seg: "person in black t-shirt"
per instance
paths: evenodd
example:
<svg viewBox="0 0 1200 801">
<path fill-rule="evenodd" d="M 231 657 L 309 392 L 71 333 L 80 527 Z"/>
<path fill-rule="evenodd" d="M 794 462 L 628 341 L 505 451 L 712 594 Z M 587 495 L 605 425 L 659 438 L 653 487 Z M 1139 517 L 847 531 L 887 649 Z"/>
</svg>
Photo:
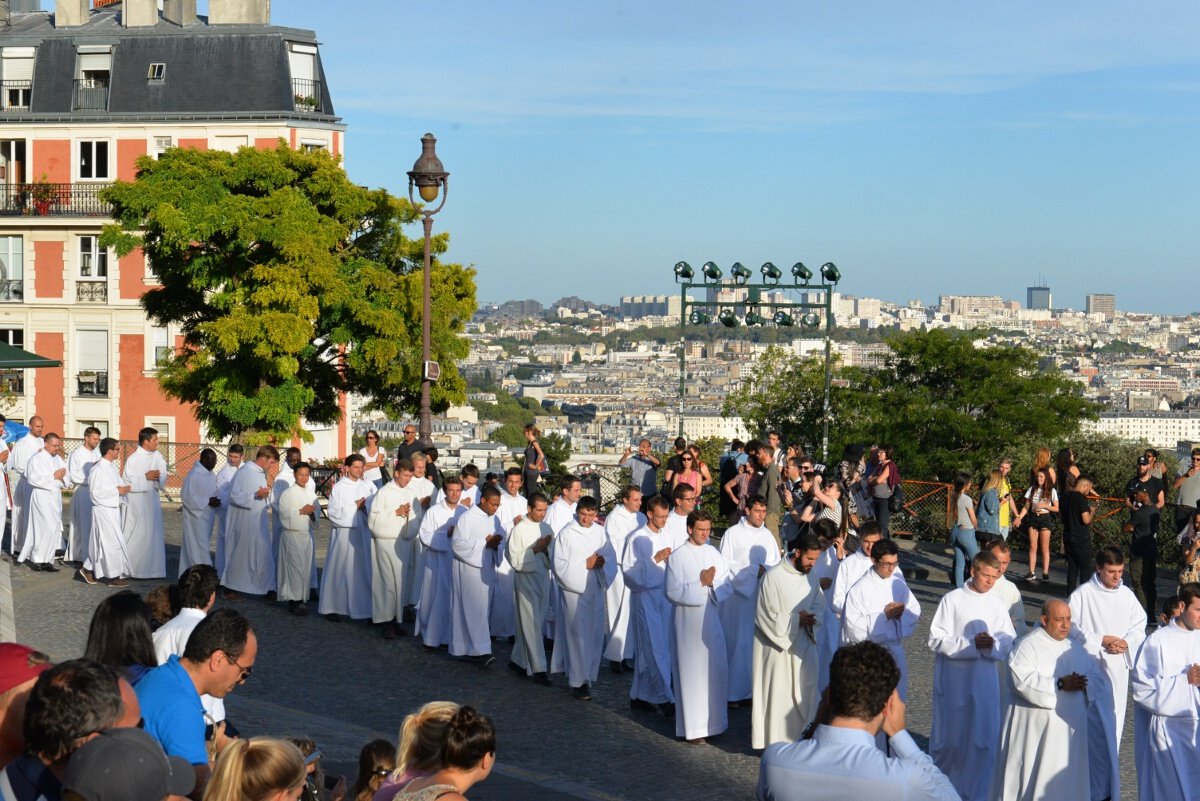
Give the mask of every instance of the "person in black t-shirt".
<svg viewBox="0 0 1200 801">
<path fill-rule="evenodd" d="M 1071 593 L 1075 588 L 1089 580 L 1089 572 L 1093 563 L 1093 547 L 1090 526 L 1094 512 L 1092 505 L 1093 479 L 1087 475 L 1080 475 L 1076 480 L 1074 487 L 1061 502 L 1060 512 L 1064 530 L 1064 549 L 1068 564 L 1067 577 L 1067 594 Z"/>
<path fill-rule="evenodd" d="M 1138 457 L 1137 473 L 1127 485 L 1126 505 L 1130 512 L 1129 522 L 1133 527 L 1128 574 L 1135 594 L 1147 611 L 1148 619 L 1154 620 L 1157 603 L 1156 581 L 1157 577 L 1157 525 L 1160 510 L 1164 503 L 1163 482 L 1151 474 L 1150 461 L 1145 455 Z"/>
<path fill-rule="evenodd" d="M 681 436 L 674 440 L 674 447 L 675 453 L 667 460 L 664 475 L 663 483 L 660 492 L 667 497 L 671 496 L 672 488 L 672 479 L 675 474 L 683 470 L 682 454 L 687 448 L 687 440 Z"/>
</svg>

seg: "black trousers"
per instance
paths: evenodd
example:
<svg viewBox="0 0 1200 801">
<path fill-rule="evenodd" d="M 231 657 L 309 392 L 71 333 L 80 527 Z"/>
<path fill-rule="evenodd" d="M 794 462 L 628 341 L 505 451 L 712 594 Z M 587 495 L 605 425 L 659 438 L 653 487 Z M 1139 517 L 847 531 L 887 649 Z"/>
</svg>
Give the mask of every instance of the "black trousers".
<svg viewBox="0 0 1200 801">
<path fill-rule="evenodd" d="M 1138 600 L 1147 612 L 1148 620 L 1153 621 L 1157 620 L 1157 591 L 1156 586 L 1158 549 L 1157 540 L 1153 535 L 1133 539 L 1130 549 L 1130 559 L 1128 565 L 1128 576 L 1134 592 Z"/>
<path fill-rule="evenodd" d="M 881 527 L 883 539 L 890 539 L 891 535 L 889 524 L 890 524 L 891 511 L 889 506 L 890 498 L 873 497 L 872 500 L 875 519 Z"/>
<path fill-rule="evenodd" d="M 1068 566 L 1066 591 L 1069 595 L 1079 585 L 1087 582 L 1094 568 L 1094 556 L 1092 543 L 1090 538 L 1068 539 L 1064 541 L 1065 554 Z"/>
</svg>

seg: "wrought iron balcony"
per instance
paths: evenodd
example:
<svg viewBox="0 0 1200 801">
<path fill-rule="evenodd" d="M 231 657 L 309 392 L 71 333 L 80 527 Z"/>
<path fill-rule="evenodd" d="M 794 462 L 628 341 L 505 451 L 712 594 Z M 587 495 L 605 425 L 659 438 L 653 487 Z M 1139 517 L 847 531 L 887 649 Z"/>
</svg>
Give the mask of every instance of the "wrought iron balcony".
<svg viewBox="0 0 1200 801">
<path fill-rule="evenodd" d="M 107 280 L 91 281 L 80 280 L 76 282 L 76 298 L 78 303 L 108 303 Z"/>
<path fill-rule="evenodd" d="M 322 109 L 321 82 L 316 80 L 292 79 L 292 85 L 294 100 L 294 110 L 298 111 L 320 113 Z"/>
<path fill-rule="evenodd" d="M 15 395 L 24 395 L 24 370 L 0 370 L 0 393 Z"/>
<path fill-rule="evenodd" d="M 99 193 L 112 183 L 40 183 L 17 183 L 0 185 L 0 216 L 111 217 L 111 207 L 99 198 Z"/>
<path fill-rule="evenodd" d="M 108 371 L 81 371 L 76 375 L 78 396 L 87 396 L 108 397 Z"/>
<path fill-rule="evenodd" d="M 23 279 L 12 279 L 10 280 L 0 280 L 0 302 L 13 302 L 18 303 L 23 302 Z"/>
<path fill-rule="evenodd" d="M 29 110 L 32 91 L 32 80 L 6 80 L 0 82 L 0 108 L 7 111 L 25 111 Z"/>
<path fill-rule="evenodd" d="M 82 79 L 74 81 L 73 111 L 107 111 L 109 92 L 109 86 L 107 82 L 94 79 Z"/>
</svg>

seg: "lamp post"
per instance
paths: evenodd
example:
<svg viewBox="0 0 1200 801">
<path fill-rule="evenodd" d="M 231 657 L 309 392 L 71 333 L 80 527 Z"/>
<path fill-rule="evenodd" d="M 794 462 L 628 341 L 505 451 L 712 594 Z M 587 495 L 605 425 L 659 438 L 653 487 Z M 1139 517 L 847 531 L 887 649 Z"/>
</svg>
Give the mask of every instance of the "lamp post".
<svg viewBox="0 0 1200 801">
<path fill-rule="evenodd" d="M 444 206 L 448 190 L 448 173 L 435 153 L 436 139 L 430 132 L 421 137 L 422 152 L 409 173 L 409 199 L 415 206 L 414 186 L 425 204 L 431 204 L 441 196 L 440 201 L 436 207 L 431 209 L 426 205 L 421 208 L 424 236 L 423 306 L 422 316 L 422 373 L 418 436 L 424 447 L 430 447 L 432 443 L 431 385 L 440 375 L 440 366 L 431 360 L 431 248 L 432 218 Z"/>
</svg>

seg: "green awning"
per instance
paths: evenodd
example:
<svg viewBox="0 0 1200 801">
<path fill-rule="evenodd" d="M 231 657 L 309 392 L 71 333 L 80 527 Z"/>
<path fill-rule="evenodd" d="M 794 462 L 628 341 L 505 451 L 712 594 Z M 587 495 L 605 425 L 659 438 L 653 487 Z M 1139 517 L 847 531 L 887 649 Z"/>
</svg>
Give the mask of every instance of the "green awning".
<svg viewBox="0 0 1200 801">
<path fill-rule="evenodd" d="M 0 343 L 0 369 L 10 369 L 56 367 L 62 366 L 60 361 L 49 359 L 5 343 Z"/>
</svg>

